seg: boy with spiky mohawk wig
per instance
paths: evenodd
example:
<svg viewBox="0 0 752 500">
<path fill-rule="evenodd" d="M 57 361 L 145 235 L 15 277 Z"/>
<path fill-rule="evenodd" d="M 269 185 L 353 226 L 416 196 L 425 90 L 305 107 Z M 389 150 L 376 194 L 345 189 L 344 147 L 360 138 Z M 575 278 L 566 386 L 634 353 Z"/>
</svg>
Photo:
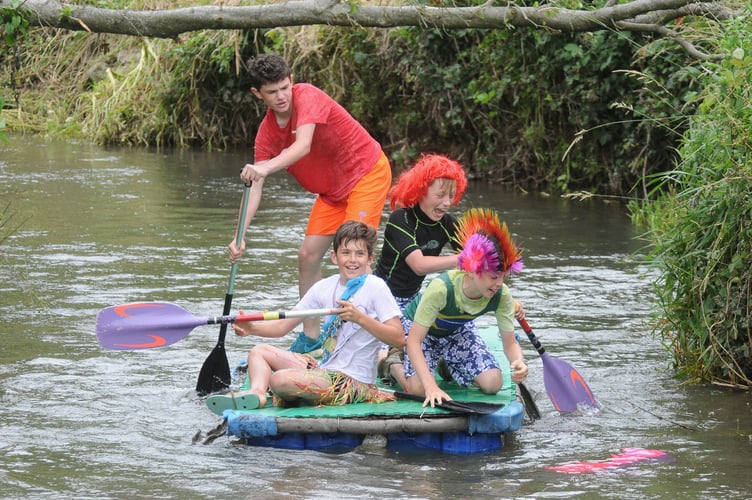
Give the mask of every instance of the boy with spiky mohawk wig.
<svg viewBox="0 0 752 500">
<path fill-rule="evenodd" d="M 424 292 L 409 304 L 404 311 L 403 325 L 409 325 L 404 368 L 407 392 L 425 395 L 425 404 L 435 405 L 451 398 L 438 386 L 434 374 L 440 358 L 445 360 L 453 379 L 462 386 L 476 385 L 483 393 L 494 394 L 501 389 L 503 381 L 499 363 L 479 336 L 472 320 L 491 311 L 495 314 L 506 357 L 510 363 L 512 380 L 517 383 L 524 381 L 528 372 L 520 346 L 514 335 L 514 302 L 510 290 L 503 282 L 506 275 L 519 272 L 523 267 L 521 253 L 511 237 L 505 223 L 501 223 L 497 213 L 484 209 L 471 209 L 459 219 L 456 239 L 462 249 L 458 257 L 458 270 L 447 271 L 431 281 Z"/>
</svg>

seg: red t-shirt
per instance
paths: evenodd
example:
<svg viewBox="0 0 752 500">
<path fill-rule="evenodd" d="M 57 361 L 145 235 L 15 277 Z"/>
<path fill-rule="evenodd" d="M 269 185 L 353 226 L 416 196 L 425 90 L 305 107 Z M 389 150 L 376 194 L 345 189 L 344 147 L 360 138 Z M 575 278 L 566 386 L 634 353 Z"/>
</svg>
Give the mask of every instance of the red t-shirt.
<svg viewBox="0 0 752 500">
<path fill-rule="evenodd" d="M 293 85 L 293 113 L 285 128 L 280 128 L 270 108 L 260 126 L 255 141 L 255 161 L 259 162 L 273 158 L 294 142 L 297 126 L 316 123 L 310 153 L 286 169 L 309 192 L 320 194 L 321 200 L 333 206 L 344 203 L 357 182 L 374 167 L 381 154 L 381 146 L 345 109 L 325 93 L 312 85 L 303 83 Z"/>
</svg>

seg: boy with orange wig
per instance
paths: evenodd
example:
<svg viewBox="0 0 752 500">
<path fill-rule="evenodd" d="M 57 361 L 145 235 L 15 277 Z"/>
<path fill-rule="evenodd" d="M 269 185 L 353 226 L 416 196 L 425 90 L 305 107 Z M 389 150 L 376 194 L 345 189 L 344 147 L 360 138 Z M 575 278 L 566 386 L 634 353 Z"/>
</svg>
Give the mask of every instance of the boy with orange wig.
<svg viewBox="0 0 752 500">
<path fill-rule="evenodd" d="M 440 255 L 445 246 L 449 245 L 458 250 L 452 239 L 455 233 L 456 218 L 448 212 L 450 208 L 459 204 L 467 187 L 467 179 L 462 165 L 441 154 L 424 155 L 408 170 L 402 173 L 388 194 L 390 206 L 393 211 L 386 224 L 383 245 L 374 273 L 386 281 L 401 310 L 417 295 L 427 274 L 455 268 L 457 264 L 457 255 Z M 403 351 L 399 349 L 382 349 L 379 362 L 379 376 L 404 387 L 405 380 L 402 370 Z"/>
<path fill-rule="evenodd" d="M 457 266 L 457 255 L 439 255 L 448 243 L 458 250 L 457 244 L 451 242 L 455 232 L 456 218 L 447 211 L 452 207 L 459 204 L 467 187 L 467 181 L 463 167 L 457 162 L 442 155 L 430 154 L 421 157 L 412 168 L 402 173 L 388 194 L 390 206 L 393 211 L 388 220 L 384 233 L 384 241 L 374 274 L 384 279 L 402 308 L 418 293 L 427 274 L 444 271 Z"/>
</svg>

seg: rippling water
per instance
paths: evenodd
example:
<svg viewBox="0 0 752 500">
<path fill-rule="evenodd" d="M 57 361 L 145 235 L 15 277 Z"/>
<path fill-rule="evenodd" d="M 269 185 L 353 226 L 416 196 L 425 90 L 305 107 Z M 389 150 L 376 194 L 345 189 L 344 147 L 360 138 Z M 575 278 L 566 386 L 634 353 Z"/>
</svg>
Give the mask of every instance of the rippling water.
<svg viewBox="0 0 752 500">
<path fill-rule="evenodd" d="M 236 174 L 245 157 L 238 153 L 156 152 L 60 143 L 17 137 L 0 149 L 0 207 L 8 207 L 4 219 L 23 224 L 0 248 L 0 474 L 2 498 L 300 498 L 514 498 L 737 498 L 750 496 L 748 469 L 752 459 L 752 420 L 749 394 L 681 385 L 672 376 L 666 351 L 650 334 L 649 318 L 653 304 L 650 270 L 631 255 L 641 248 L 622 206 L 595 201 L 579 202 L 509 193 L 493 186 L 472 185 L 461 207 L 488 206 L 499 209 L 524 248 L 526 270 L 511 283 L 515 296 L 523 301 L 531 326 L 550 355 L 570 362 L 584 376 L 603 408 L 577 417 L 561 417 L 544 393 L 541 360 L 528 342 L 522 343 L 532 371 L 528 381 L 543 415 L 541 420 L 526 423 L 501 452 L 471 457 L 391 452 L 375 437 L 351 452 L 338 454 L 245 447 L 223 437 L 209 445 L 192 445 L 191 436 L 219 422 L 193 393 L 199 369 L 216 342 L 218 327 L 200 327 L 174 346 L 146 351 L 103 351 L 95 341 L 94 320 L 99 308 L 132 301 L 169 300 L 202 317 L 221 313 L 230 268 L 223 248 L 230 242 L 242 188 Z M 253 221 L 247 258 L 242 262 L 235 285 L 234 310 L 288 309 L 297 301 L 296 253 L 312 198 L 282 175 L 269 182 L 262 210 Z M 626 447 L 663 449 L 675 462 L 647 462 L 599 473 L 567 475 L 544 467 L 586 460 L 604 460 Z M 227 348 L 231 366 L 244 358 L 252 341 L 228 335 Z"/>
</svg>

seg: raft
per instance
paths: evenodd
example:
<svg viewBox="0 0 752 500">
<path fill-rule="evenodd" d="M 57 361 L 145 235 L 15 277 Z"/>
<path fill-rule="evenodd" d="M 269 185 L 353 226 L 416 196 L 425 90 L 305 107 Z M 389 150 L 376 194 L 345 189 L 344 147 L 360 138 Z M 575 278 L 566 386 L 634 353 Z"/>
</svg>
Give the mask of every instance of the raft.
<svg viewBox="0 0 752 500">
<path fill-rule="evenodd" d="M 503 449 L 505 437 L 519 430 L 523 421 L 524 407 L 517 399 L 517 388 L 511 381 L 509 364 L 504 354 L 496 327 L 480 329 L 480 333 L 489 347 L 499 360 L 504 376 L 504 386 L 496 395 L 485 395 L 473 388 L 460 388 L 455 382 L 446 382 L 437 377 L 440 386 L 456 401 L 471 402 L 504 403 L 499 411 L 485 415 L 459 413 L 437 408 L 424 408 L 420 402 L 399 399 L 383 403 L 361 403 L 338 406 L 305 406 L 290 408 L 270 406 L 261 409 L 245 410 L 227 409 L 222 412 L 222 428 L 226 430 L 226 435 L 238 438 L 239 442 L 251 446 L 329 452 L 344 452 L 360 446 L 367 436 L 377 435 L 386 437 L 386 448 L 396 451 L 433 451 L 464 455 L 494 452 Z"/>
</svg>

